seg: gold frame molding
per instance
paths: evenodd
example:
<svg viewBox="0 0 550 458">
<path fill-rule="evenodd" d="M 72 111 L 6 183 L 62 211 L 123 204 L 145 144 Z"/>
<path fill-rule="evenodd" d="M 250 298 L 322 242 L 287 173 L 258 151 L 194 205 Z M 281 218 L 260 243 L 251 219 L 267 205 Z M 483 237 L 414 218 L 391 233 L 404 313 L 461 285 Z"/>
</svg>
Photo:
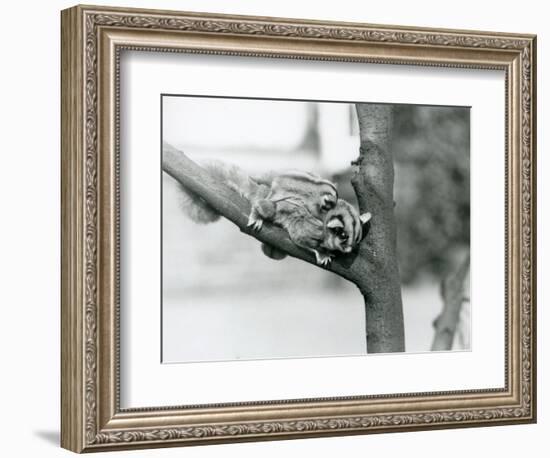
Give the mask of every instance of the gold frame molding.
<svg viewBox="0 0 550 458">
<path fill-rule="evenodd" d="M 62 11 L 62 302 L 61 306 L 62 358 L 61 445 L 75 452 L 323 436 L 534 422 L 536 418 L 536 181 L 535 141 L 536 135 L 536 36 L 528 35 L 359 24 L 87 6 L 78 6 Z M 177 406 L 141 409 L 121 409 L 119 405 L 118 342 L 118 77 L 120 51 L 124 49 L 283 58 L 504 70 L 506 77 L 506 188 L 504 192 L 506 204 L 506 341 L 505 388 L 499 389 L 294 400 L 198 406 Z"/>
</svg>

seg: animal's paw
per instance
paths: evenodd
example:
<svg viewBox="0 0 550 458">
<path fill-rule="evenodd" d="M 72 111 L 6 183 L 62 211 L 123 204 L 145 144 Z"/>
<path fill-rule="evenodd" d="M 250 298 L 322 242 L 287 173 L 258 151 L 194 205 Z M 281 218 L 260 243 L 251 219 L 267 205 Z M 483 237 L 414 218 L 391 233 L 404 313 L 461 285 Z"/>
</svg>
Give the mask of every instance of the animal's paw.
<svg viewBox="0 0 550 458">
<path fill-rule="evenodd" d="M 268 199 L 261 199 L 257 201 L 253 204 L 254 212 L 261 216 L 265 220 L 271 221 L 275 218 L 276 212 L 276 203 Z"/>
<path fill-rule="evenodd" d="M 254 230 L 259 231 L 261 230 L 263 223 L 263 219 L 252 214 L 251 213 L 248 220 L 247 227 L 252 227 Z"/>
<path fill-rule="evenodd" d="M 315 254 L 317 264 L 320 265 L 324 266 L 328 266 L 331 262 L 333 258 L 333 256 L 332 255 L 324 254 L 319 253 L 317 250 L 313 250 Z"/>
</svg>

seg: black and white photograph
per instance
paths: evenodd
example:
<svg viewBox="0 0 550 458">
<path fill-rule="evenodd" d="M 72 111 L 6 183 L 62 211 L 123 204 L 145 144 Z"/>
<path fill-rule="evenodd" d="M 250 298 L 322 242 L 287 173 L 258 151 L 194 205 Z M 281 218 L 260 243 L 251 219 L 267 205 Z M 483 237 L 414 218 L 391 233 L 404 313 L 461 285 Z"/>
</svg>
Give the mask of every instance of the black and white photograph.
<svg viewBox="0 0 550 458">
<path fill-rule="evenodd" d="M 161 95 L 162 158 L 161 172 L 161 268 L 161 363 L 174 363 L 349 356 L 382 353 L 416 353 L 471 350 L 470 269 L 470 106 L 439 106 L 371 103 L 359 101 L 284 100 L 174 94 Z"/>
<path fill-rule="evenodd" d="M 462 1 L 448 5 L 425 0 L 308 2 L 292 0 L 95 0 L 91 3 L 30 1 L 3 3 L 3 72 L 1 156 L 2 239 L 2 402 L 5 457 L 63 458 L 82 453 L 118 458 L 389 458 L 406 454 L 408 458 L 539 458 L 550 443 L 550 338 L 550 237 L 550 136 L 544 127 L 550 119 L 550 81 L 550 29 L 545 2 Z"/>
</svg>

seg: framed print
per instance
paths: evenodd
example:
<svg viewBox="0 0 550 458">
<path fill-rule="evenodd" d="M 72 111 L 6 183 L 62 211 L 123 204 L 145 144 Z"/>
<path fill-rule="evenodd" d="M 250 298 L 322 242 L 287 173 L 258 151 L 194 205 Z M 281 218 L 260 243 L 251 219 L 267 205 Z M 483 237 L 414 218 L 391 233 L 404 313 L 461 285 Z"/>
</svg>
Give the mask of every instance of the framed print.
<svg viewBox="0 0 550 458">
<path fill-rule="evenodd" d="M 100 7 L 78 6 L 62 11 L 62 447 L 79 452 L 534 422 L 536 418 L 536 255 L 535 36 L 527 35 Z"/>
</svg>

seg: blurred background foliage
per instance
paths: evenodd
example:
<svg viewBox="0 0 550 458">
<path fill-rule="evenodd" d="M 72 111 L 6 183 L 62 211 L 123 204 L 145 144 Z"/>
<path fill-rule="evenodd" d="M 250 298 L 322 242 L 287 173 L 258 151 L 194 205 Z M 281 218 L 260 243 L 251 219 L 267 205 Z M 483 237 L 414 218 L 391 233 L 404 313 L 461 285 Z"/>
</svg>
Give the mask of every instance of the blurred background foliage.
<svg viewBox="0 0 550 458">
<path fill-rule="evenodd" d="M 393 152 L 395 171 L 394 199 L 396 203 L 395 211 L 398 230 L 398 252 L 401 277 L 404 284 L 411 284 L 427 273 L 440 278 L 455 267 L 457 257 L 469 248 L 470 238 L 470 109 L 461 107 L 438 107 L 399 105 L 394 108 L 393 142 Z M 352 170 L 350 168 L 343 173 L 335 174 L 334 179 L 338 182 L 340 194 L 346 199 L 356 200 L 350 182 Z"/>
<path fill-rule="evenodd" d="M 409 284 L 421 273 L 425 271 L 440 276 L 453 268 L 455 256 L 470 246 L 470 110 L 465 108 L 400 106 L 395 109 L 394 128 L 394 157 L 398 186 L 395 190 L 396 212 L 398 231 L 398 248 L 402 280 Z"/>
</svg>

